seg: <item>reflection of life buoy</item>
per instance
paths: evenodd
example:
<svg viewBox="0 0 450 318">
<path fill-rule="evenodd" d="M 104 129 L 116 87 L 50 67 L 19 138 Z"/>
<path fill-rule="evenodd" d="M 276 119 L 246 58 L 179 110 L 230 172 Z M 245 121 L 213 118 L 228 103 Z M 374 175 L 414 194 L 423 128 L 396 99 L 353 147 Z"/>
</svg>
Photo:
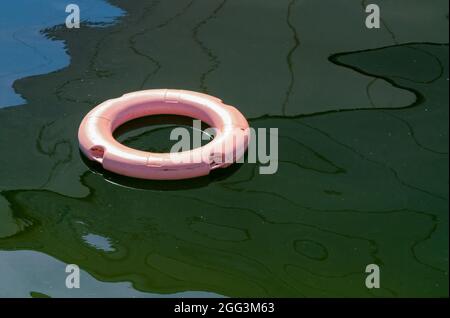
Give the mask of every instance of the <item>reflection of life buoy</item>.
<svg viewBox="0 0 450 318">
<path fill-rule="evenodd" d="M 90 111 L 83 120 L 79 128 L 78 137 L 81 151 L 90 159 L 101 163 L 104 169 L 127 176 L 145 179 L 158 179 L 162 180 L 191 178 L 209 174 L 210 170 L 226 167 L 241 158 L 244 154 L 248 146 L 250 136 L 248 122 L 236 108 L 223 104 L 220 99 L 207 95 L 189 91 L 160 89 L 162 90 L 147 90 L 130 93 L 116 99 L 107 100 Z M 112 135 L 115 129 L 126 122 L 141 117 L 159 114 L 169 114 L 186 116 L 201 120 L 217 130 L 213 140 L 202 147 L 183 152 L 169 153 L 151 153 L 129 148 L 116 141 Z"/>
</svg>

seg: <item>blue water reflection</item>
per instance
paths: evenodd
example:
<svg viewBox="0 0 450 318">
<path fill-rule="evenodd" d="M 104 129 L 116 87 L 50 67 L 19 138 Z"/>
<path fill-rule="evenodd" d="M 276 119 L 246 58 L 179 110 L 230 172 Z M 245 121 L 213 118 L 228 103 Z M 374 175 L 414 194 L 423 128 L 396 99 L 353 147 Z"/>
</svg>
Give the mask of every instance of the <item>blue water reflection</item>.
<svg viewBox="0 0 450 318">
<path fill-rule="evenodd" d="M 0 108 L 24 103 L 24 99 L 13 90 L 13 83 L 17 79 L 32 75 L 42 74 L 57 70 L 68 65 L 71 57 L 65 52 L 65 44 L 61 41 L 53 41 L 45 37 L 41 30 L 55 25 L 64 24 L 68 14 L 64 10 L 70 2 L 57 0 L 17 0 L 13 1 L 0 1 L 0 41 L 1 45 L 0 56 Z M 118 17 L 123 14 L 122 10 L 109 4 L 103 0 L 77 0 L 76 4 L 80 7 L 80 17 L 83 22 L 91 23 L 112 23 Z"/>
</svg>

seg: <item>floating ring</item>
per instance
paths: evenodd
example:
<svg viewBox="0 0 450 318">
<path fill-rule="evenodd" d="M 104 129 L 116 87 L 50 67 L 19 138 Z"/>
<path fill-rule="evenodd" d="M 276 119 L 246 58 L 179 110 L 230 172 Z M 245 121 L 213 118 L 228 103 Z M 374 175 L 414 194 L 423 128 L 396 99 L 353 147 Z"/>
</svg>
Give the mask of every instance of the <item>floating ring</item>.
<svg viewBox="0 0 450 318">
<path fill-rule="evenodd" d="M 79 145 L 83 154 L 91 160 L 99 162 L 107 170 L 122 175 L 144 179 L 168 180 L 192 178 L 207 175 L 214 169 L 227 167 L 242 158 L 248 146 L 250 136 L 248 123 L 244 116 L 233 106 L 226 105 L 218 98 L 200 93 L 182 90 L 159 89 L 139 91 L 127 94 L 115 99 L 108 100 L 95 107 L 85 116 L 80 125 L 78 133 Z M 187 151 L 168 153 L 155 153 L 142 151 L 130 148 L 118 142 L 113 136 L 113 132 L 121 125 L 133 119 L 160 114 L 186 116 L 201 120 L 217 130 L 213 140 L 204 146 Z"/>
</svg>

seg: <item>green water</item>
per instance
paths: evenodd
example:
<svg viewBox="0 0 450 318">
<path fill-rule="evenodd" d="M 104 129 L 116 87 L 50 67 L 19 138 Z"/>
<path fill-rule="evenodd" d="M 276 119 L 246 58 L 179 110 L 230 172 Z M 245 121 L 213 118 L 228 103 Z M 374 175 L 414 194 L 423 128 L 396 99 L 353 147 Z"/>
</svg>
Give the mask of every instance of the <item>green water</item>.
<svg viewBox="0 0 450 318">
<path fill-rule="evenodd" d="M 73 30 L 57 27 L 47 31 L 50 37 L 65 40 L 72 60 L 67 68 L 45 75 L 29 77 L 16 81 L 14 87 L 28 103 L 0 110 L 0 264 L 27 250 L 31 254 L 8 271 L 31 275 L 47 263 L 35 255 L 44 254 L 63 263 L 76 263 L 99 284 L 110 283 L 111 289 L 125 282 L 150 295 L 192 291 L 199 296 L 204 292 L 227 296 L 323 297 L 415 297 L 448 296 L 448 1 L 381 1 L 383 24 L 379 31 L 364 28 L 364 1 L 275 1 L 239 0 L 110 1 L 128 13 L 114 26 Z M 77 128 L 84 115 L 98 103 L 130 91 L 159 87 L 191 89 L 215 95 L 240 109 L 252 127 L 279 128 L 279 169 L 274 175 L 260 175 L 256 164 L 242 164 L 193 181 L 140 181 L 113 175 L 85 161 L 78 151 Z M 167 136 L 167 128 L 156 135 L 141 127 L 134 133 L 122 135 L 124 144 L 164 150 L 164 142 L 153 146 L 155 138 Z M 40 280 L 48 280 L 57 273 L 46 272 L 37 278 L 12 281 L 33 297 L 62 296 L 56 291 L 41 289 Z M 366 289 L 364 268 L 372 262 L 381 266 L 381 289 Z M 10 295 L 11 285 L 0 284 L 1 295 Z"/>
</svg>

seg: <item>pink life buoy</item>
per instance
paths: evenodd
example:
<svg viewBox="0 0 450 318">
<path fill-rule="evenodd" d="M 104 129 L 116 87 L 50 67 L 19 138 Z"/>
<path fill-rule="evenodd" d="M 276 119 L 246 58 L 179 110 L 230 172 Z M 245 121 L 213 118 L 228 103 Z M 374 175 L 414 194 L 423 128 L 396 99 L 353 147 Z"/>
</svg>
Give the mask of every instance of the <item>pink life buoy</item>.
<svg viewBox="0 0 450 318">
<path fill-rule="evenodd" d="M 107 100 L 90 111 L 83 119 L 79 128 L 78 137 L 81 150 L 87 158 L 101 163 L 104 169 L 119 174 L 135 178 L 167 180 L 192 178 L 209 174 L 211 170 L 228 166 L 242 157 L 247 149 L 250 136 L 248 122 L 236 108 L 224 104 L 220 99 L 204 94 L 182 90 L 159 89 L 139 91 L 127 94 L 115 99 Z M 119 143 L 112 135 L 115 129 L 126 122 L 141 117 L 159 114 L 169 114 L 186 116 L 201 120 L 217 130 L 213 140 L 204 146 L 187 151 L 171 153 L 153 153 L 133 149 Z"/>
</svg>

